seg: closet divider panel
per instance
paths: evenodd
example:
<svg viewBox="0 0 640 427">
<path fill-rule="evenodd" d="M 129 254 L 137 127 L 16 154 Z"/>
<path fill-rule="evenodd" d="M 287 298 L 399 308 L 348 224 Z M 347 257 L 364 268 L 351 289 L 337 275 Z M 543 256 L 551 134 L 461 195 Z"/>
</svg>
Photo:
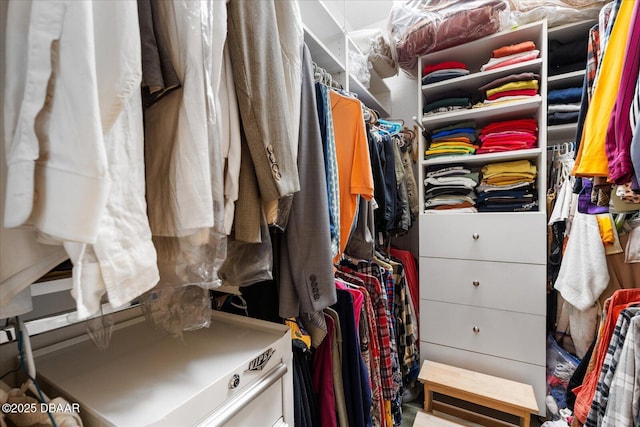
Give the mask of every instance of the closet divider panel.
<svg viewBox="0 0 640 427">
<path fill-rule="evenodd" d="M 420 137 L 418 176 L 421 211 L 419 223 L 421 358 L 531 384 L 534 389 L 540 413 L 545 415 L 546 375 L 546 224 L 545 201 L 546 197 L 547 31 L 546 21 L 541 21 L 491 35 L 468 43 L 420 57 L 418 74 L 422 76 L 422 67 L 449 61 L 463 62 L 470 72 L 466 75 L 429 84 L 419 83 L 419 105 L 418 116 L 427 134 L 436 129 L 466 121 L 474 121 L 476 132 L 489 124 L 508 120 L 535 119 L 537 123 L 536 145 L 527 149 L 466 155 L 443 155 L 426 158 L 427 142 L 425 136 Z M 539 205 L 530 211 L 468 212 L 445 210 L 435 213 L 426 207 L 425 190 L 427 172 L 435 167 L 461 166 L 476 173 L 487 164 L 526 160 L 536 166 L 533 193 Z M 475 99 L 481 96 L 478 88 L 497 79 L 526 72 L 539 75 L 536 95 L 495 105 L 459 109 L 423 115 L 423 106 L 456 90 L 471 93 Z M 540 52 L 537 58 L 485 71 L 480 70 L 491 58 L 493 50 L 531 40 Z"/>
</svg>

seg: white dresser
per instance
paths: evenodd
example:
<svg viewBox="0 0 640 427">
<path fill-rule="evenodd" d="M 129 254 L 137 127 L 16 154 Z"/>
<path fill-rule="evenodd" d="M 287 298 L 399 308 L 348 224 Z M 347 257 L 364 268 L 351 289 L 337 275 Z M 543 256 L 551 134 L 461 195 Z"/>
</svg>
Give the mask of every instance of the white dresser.
<svg viewBox="0 0 640 427">
<path fill-rule="evenodd" d="M 104 426 L 165 426 L 169 427 L 184 426 L 280 426 L 293 425 L 293 392 L 291 336 L 286 326 L 214 311 L 210 328 L 184 332 L 184 340 L 175 339 L 153 329 L 152 325 L 140 318 L 115 331 L 108 349 L 101 353 L 86 336 L 34 352 L 39 381 L 54 389 L 53 395 L 62 395 L 71 403 L 80 403 L 80 411 L 85 427 Z"/>
<path fill-rule="evenodd" d="M 453 365 L 530 384 L 534 387 L 539 408 L 544 408 L 546 348 L 545 339 L 546 315 L 546 281 L 545 216 L 539 213 L 494 213 L 488 215 L 472 214 L 424 215 L 420 217 L 420 300 L 421 358 Z"/>
<path fill-rule="evenodd" d="M 451 124 L 472 120 L 480 127 L 495 121 L 534 117 L 538 122 L 538 147 L 533 149 L 466 156 L 450 156 L 421 160 L 418 170 L 419 183 L 423 183 L 427 167 L 444 164 L 461 164 L 476 170 L 489 163 L 525 159 L 536 164 L 538 172 L 536 185 L 540 210 L 534 212 L 462 213 L 426 213 L 425 208 L 419 218 L 420 342 L 421 358 L 522 382 L 532 384 L 541 413 L 545 413 L 546 375 L 546 216 L 545 212 L 546 172 L 546 67 L 547 31 L 546 22 L 538 22 L 424 56 L 419 66 L 447 61 L 463 61 L 469 66 L 469 75 L 422 86 L 419 90 L 419 115 L 427 131 Z M 494 79 L 530 70 L 540 75 L 539 97 L 496 106 L 452 111 L 422 117 L 423 98 L 435 97 L 454 89 L 473 91 Z M 541 53 L 538 59 L 489 71 L 480 71 L 480 66 L 490 58 L 493 49 L 529 40 L 534 41 Z M 424 187 L 420 184 L 420 201 L 424 204 Z M 424 153 L 426 142 L 421 138 L 419 152 Z"/>
</svg>

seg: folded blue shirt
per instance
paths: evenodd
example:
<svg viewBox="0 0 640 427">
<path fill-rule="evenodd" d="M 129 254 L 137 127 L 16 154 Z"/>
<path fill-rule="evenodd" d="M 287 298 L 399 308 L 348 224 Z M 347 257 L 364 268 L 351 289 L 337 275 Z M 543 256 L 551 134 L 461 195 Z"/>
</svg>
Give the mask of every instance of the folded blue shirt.
<svg viewBox="0 0 640 427">
<path fill-rule="evenodd" d="M 548 104 L 556 104 L 573 103 L 580 102 L 582 98 L 582 87 L 570 87 L 572 88 L 556 89 L 548 91 L 547 98 Z"/>
</svg>

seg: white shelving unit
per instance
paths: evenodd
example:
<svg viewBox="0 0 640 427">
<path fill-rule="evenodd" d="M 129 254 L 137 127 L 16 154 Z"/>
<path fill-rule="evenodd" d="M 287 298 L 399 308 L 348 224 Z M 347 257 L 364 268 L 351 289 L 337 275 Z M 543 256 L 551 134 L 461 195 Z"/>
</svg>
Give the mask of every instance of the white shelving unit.
<svg viewBox="0 0 640 427">
<path fill-rule="evenodd" d="M 421 58 L 419 68 L 427 61 L 434 64 L 455 58 L 464 61 L 470 71 L 468 75 L 427 85 L 422 85 L 418 95 L 418 109 L 424 129 L 431 130 L 448 124 L 470 120 L 474 120 L 479 127 L 494 121 L 528 117 L 535 117 L 538 121 L 538 148 L 547 146 L 546 115 L 546 98 L 547 92 L 546 83 L 546 33 L 543 39 L 539 33 L 542 23 L 534 23 L 496 34 L 459 46 L 433 53 Z M 541 75 L 539 95 L 528 99 L 490 107 L 456 110 L 446 113 L 422 116 L 423 100 L 447 91 L 453 88 L 468 91 L 477 91 L 477 88 L 498 78 L 526 71 L 533 71 Z M 488 71 L 480 72 L 481 66 L 487 62 L 493 49 L 527 40 L 534 40 L 537 46 L 545 49 L 540 58 L 530 61 Z M 529 151 L 532 157 L 523 157 L 522 153 L 509 152 L 493 154 L 488 158 L 486 154 L 473 156 L 451 156 L 449 162 L 478 164 L 487 161 L 511 160 L 515 158 L 528 158 L 535 161 L 541 177 L 545 171 L 546 154 L 543 150 Z M 423 182 L 424 166 L 432 164 L 422 159 L 422 166 L 419 170 L 419 182 Z M 546 189 L 542 186 L 538 186 L 538 200 L 544 200 Z M 419 152 L 424 153 L 426 147 L 425 140 L 421 138 Z M 419 192 L 420 200 L 424 201 L 424 187 L 420 185 Z"/>
<path fill-rule="evenodd" d="M 346 91 L 355 93 L 362 102 L 368 107 L 378 111 L 381 117 L 389 117 L 391 113 L 391 98 L 389 88 L 373 69 L 370 69 L 371 77 L 369 88 L 367 88 L 348 72 L 349 68 L 349 50 L 361 53 L 349 37 L 345 25 L 339 22 L 322 0 L 307 0 L 299 2 L 304 26 L 304 39 L 310 50 L 313 60 L 319 67 L 323 68 L 332 75 L 334 79 L 338 81 Z"/>
<path fill-rule="evenodd" d="M 468 75 L 422 86 L 418 89 L 418 117 L 426 131 L 469 120 L 474 121 L 477 129 L 496 121 L 534 117 L 538 123 L 538 147 L 533 149 L 474 155 L 444 156 L 420 160 L 418 170 L 419 195 L 422 208 L 419 225 L 420 303 L 421 358 L 452 365 L 533 385 L 541 415 L 545 413 L 546 377 L 546 235 L 545 192 L 546 163 L 547 27 L 545 20 L 498 33 L 469 43 L 426 55 L 419 60 L 419 75 L 424 65 L 453 60 L 464 62 L 470 71 Z M 533 161 L 537 167 L 538 210 L 530 212 L 457 213 L 453 211 L 436 214 L 424 212 L 424 183 L 427 168 L 435 165 L 460 164 L 477 169 L 486 164 L 521 159 Z M 424 101 L 456 89 L 480 95 L 477 88 L 498 78 L 526 71 L 540 74 L 539 95 L 526 100 L 428 115 L 422 113 Z M 495 48 L 532 40 L 541 53 L 538 59 L 488 71 L 481 71 L 481 66 L 489 60 Z M 421 136 L 418 151 L 424 156 L 426 141 Z"/>
</svg>

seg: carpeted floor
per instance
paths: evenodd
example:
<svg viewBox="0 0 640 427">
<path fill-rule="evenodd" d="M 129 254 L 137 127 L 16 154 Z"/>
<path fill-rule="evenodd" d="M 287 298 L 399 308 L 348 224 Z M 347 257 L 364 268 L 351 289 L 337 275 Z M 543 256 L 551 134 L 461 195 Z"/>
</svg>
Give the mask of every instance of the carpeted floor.
<svg viewBox="0 0 640 427">
<path fill-rule="evenodd" d="M 412 427 L 417 411 L 421 410 L 423 406 L 422 402 L 410 402 L 402 404 L 402 422 L 401 427 Z"/>
</svg>

